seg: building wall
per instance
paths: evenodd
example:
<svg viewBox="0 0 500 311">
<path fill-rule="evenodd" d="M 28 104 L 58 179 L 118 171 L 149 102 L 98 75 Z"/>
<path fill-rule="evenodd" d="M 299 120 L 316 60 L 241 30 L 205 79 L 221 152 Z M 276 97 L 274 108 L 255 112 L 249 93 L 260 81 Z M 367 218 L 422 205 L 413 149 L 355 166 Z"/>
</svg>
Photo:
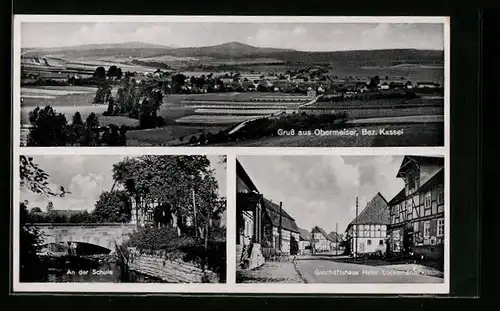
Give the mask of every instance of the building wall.
<svg viewBox="0 0 500 311">
<path fill-rule="evenodd" d="M 409 239 L 408 243 L 410 247 L 441 245 L 444 241 L 444 189 L 442 185 L 438 185 L 430 190 L 425 192 L 416 193 L 410 198 L 400 203 L 390 207 L 391 216 L 391 246 L 390 248 L 392 252 L 401 252 L 404 248 L 404 238 Z M 406 238 L 405 234 L 410 235 Z"/>
<path fill-rule="evenodd" d="M 299 233 L 292 232 L 288 230 L 282 228 L 281 231 L 281 250 L 282 254 L 290 254 L 291 246 L 291 242 L 292 236 L 298 244 L 299 240 Z M 280 249 L 279 244 L 279 232 L 277 227 L 273 226 L 271 230 L 269 226 L 266 228 L 271 232 L 267 232 L 272 234 L 272 238 L 270 239 L 271 245 L 270 247 L 275 248 L 276 250 Z"/>
<path fill-rule="evenodd" d="M 301 240 L 303 241 L 299 241 L 299 254 L 303 254 L 311 252 L 310 251 L 310 249 L 307 249 L 305 248 L 310 246 L 310 241 Z"/>
<path fill-rule="evenodd" d="M 444 236 L 444 186 L 442 182 L 425 191 L 416 189 L 413 192 L 409 186 L 405 188 L 406 199 L 398 204 L 394 204 L 390 206 L 390 250 L 394 253 L 400 253 L 404 252 L 427 257 L 442 258 L 443 254 Z M 416 168 L 411 172 L 405 176 L 405 185 L 412 184 L 417 186 L 422 185 L 441 169 L 443 165 L 421 165 L 419 170 Z M 414 183 L 411 179 L 418 180 Z"/>
<path fill-rule="evenodd" d="M 356 239 L 354 238 L 350 244 L 351 246 L 351 254 L 353 254 L 357 251 L 358 254 L 373 253 L 380 251 L 382 254 L 386 254 L 386 238 L 368 238 L 360 237 Z M 357 244 L 357 250 L 356 247 L 356 242 Z"/>
<path fill-rule="evenodd" d="M 316 251 L 330 251 L 330 241 L 326 239 L 322 233 L 318 232 L 314 232 L 313 234 L 312 232 L 314 242 L 313 243 L 314 247 Z"/>
<path fill-rule="evenodd" d="M 242 229 L 240 233 L 240 240 L 244 245 L 248 245 L 252 242 L 252 238 L 254 233 L 254 221 L 253 212 L 244 211 L 242 212 L 243 216 L 243 225 Z"/>
<path fill-rule="evenodd" d="M 375 224 L 362 224 L 351 226 L 348 232 L 348 237 L 350 249 L 350 253 L 353 254 L 357 251 L 358 254 L 381 252 L 384 254 L 386 253 L 386 243 L 388 231 L 387 230 L 387 225 Z M 355 248 L 357 243 L 357 249 Z"/>
</svg>

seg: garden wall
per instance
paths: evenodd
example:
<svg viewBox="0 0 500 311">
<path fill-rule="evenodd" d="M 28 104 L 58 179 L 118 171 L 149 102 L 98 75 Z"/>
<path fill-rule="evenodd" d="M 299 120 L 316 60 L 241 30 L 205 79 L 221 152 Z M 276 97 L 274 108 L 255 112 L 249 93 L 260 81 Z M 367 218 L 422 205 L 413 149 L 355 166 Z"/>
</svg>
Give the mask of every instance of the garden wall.
<svg viewBox="0 0 500 311">
<path fill-rule="evenodd" d="M 129 258 L 128 264 L 129 269 L 150 276 L 159 278 L 170 283 L 219 283 L 219 276 L 215 272 L 208 270 L 204 271 L 193 263 L 185 262 L 180 259 L 172 260 L 167 260 L 163 254 L 147 254 L 138 252 L 135 248 L 128 248 Z"/>
</svg>

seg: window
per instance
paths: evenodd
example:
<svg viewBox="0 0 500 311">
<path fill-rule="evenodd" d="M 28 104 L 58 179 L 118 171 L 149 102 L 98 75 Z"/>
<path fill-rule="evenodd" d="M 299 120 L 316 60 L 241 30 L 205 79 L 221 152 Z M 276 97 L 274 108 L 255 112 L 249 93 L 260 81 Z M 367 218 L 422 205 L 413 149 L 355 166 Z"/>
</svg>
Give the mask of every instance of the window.
<svg viewBox="0 0 500 311">
<path fill-rule="evenodd" d="M 430 221 L 425 221 L 424 224 L 424 237 L 425 239 L 429 239 L 430 237 Z"/>
<path fill-rule="evenodd" d="M 367 240 L 367 245 L 371 245 L 371 240 L 369 240 L 371 239 Z"/>
<path fill-rule="evenodd" d="M 431 208 L 432 202 L 431 197 L 431 193 L 430 191 L 425 194 L 424 205 L 425 209 L 427 209 Z"/>
<path fill-rule="evenodd" d="M 443 204 L 444 202 L 444 190 L 443 186 L 439 186 L 438 188 L 438 192 L 437 199 L 438 204 Z"/>
<path fill-rule="evenodd" d="M 379 240 L 379 245 L 383 245 L 384 243 L 384 241 L 383 240 Z"/>
<path fill-rule="evenodd" d="M 413 225 L 413 231 L 416 232 L 414 233 L 419 232 L 419 224 L 418 222 L 414 222 Z"/>
<path fill-rule="evenodd" d="M 444 234 L 444 218 L 442 218 L 437 220 L 437 236 L 443 236 Z"/>
</svg>

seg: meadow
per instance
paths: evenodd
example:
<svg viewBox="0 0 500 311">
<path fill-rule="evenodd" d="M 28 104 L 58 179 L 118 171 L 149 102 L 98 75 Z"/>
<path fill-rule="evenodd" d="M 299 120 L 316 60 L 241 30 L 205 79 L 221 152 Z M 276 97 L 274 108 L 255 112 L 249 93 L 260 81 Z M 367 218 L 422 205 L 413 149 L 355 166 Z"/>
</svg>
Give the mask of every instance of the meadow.
<svg viewBox="0 0 500 311">
<path fill-rule="evenodd" d="M 107 109 L 107 105 L 96 105 L 92 103 L 95 94 L 96 88 L 90 87 L 66 86 L 62 87 L 52 86 L 37 87 L 21 88 L 21 125 L 29 125 L 29 112 L 38 107 L 42 108 L 49 105 L 53 107 L 58 113 L 64 114 L 67 120 L 71 120 L 72 117 L 78 110 L 84 119 L 91 113 L 101 114 Z"/>
<path fill-rule="evenodd" d="M 282 136 L 266 137 L 257 139 L 217 144 L 214 146 L 224 146 L 228 147 L 232 146 L 247 147 L 344 147 L 390 147 L 398 146 L 402 147 L 407 146 L 442 146 L 444 143 L 444 128 L 443 123 L 428 123 L 426 124 L 383 125 L 362 127 L 364 129 L 377 131 L 382 128 L 389 130 L 403 130 L 405 135 L 395 136 L 297 136 Z"/>
</svg>

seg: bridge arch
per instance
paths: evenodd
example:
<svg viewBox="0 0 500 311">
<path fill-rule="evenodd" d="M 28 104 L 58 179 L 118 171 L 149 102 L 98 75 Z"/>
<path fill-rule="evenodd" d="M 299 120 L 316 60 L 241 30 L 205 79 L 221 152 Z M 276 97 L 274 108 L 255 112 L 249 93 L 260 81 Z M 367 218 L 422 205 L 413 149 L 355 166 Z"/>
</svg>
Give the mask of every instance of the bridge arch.
<svg viewBox="0 0 500 311">
<path fill-rule="evenodd" d="M 43 244 L 60 243 L 69 243 L 73 242 L 78 243 L 83 243 L 95 245 L 111 250 L 111 253 L 115 251 L 117 245 L 120 245 L 127 241 L 130 235 L 136 230 L 136 226 L 132 224 L 118 224 L 114 223 L 90 224 L 69 224 L 71 223 L 57 224 L 33 224 L 43 232 Z"/>
</svg>

